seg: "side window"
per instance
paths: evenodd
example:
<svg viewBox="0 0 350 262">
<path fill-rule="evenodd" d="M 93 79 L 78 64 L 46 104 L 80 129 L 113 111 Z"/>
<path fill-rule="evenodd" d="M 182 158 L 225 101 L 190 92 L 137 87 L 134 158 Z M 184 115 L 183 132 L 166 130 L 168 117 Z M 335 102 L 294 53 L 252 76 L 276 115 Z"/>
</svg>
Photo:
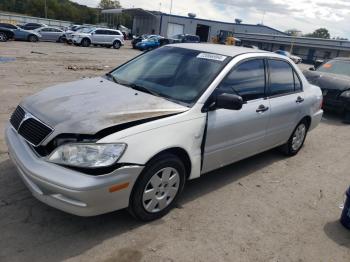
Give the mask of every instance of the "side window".
<svg viewBox="0 0 350 262">
<path fill-rule="evenodd" d="M 294 71 L 292 68 L 287 62 L 279 60 L 269 60 L 270 84 L 270 94 L 271 96 L 290 93 L 294 92 Z"/>
<path fill-rule="evenodd" d="M 244 62 L 240 64 L 231 71 L 220 84 L 217 91 L 224 93 L 231 93 L 240 95 L 244 101 L 255 100 L 253 99 L 263 98 L 265 95 L 265 68 L 263 59 L 255 59 Z"/>
<path fill-rule="evenodd" d="M 97 30 L 96 29 L 95 34 L 99 34 L 100 35 L 104 34 L 104 30 Z"/>
<path fill-rule="evenodd" d="M 294 83 L 295 91 L 297 92 L 302 91 L 302 85 L 300 79 L 295 71 L 294 72 Z"/>
</svg>

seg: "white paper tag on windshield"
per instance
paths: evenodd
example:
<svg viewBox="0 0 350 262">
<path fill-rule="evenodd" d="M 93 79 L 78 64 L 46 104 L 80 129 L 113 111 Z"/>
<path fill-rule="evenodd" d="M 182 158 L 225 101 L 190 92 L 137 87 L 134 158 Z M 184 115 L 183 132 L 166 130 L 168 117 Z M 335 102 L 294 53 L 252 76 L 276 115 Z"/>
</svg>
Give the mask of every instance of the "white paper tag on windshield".
<svg viewBox="0 0 350 262">
<path fill-rule="evenodd" d="M 197 55 L 197 58 L 208 59 L 208 60 L 223 61 L 228 57 L 226 56 L 216 54 L 206 53 L 201 53 Z"/>
</svg>

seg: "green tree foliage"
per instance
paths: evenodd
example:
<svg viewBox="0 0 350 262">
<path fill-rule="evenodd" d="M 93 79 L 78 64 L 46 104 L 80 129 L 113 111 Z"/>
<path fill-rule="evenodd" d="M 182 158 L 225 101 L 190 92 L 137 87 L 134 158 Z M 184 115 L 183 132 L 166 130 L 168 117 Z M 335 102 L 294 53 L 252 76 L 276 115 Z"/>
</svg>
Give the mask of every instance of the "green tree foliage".
<svg viewBox="0 0 350 262">
<path fill-rule="evenodd" d="M 101 0 L 98 6 L 98 7 L 102 9 L 106 9 L 121 8 L 121 6 L 119 0 Z"/>
<path fill-rule="evenodd" d="M 330 35 L 329 31 L 325 28 L 320 28 L 316 30 L 312 33 L 310 33 L 303 36 L 310 37 L 321 38 L 326 39 L 330 39 Z"/>
<path fill-rule="evenodd" d="M 100 22 L 98 21 L 100 10 L 96 8 L 92 8 L 72 2 L 68 0 L 46 0 L 47 4 L 48 18 L 53 19 L 71 21 L 75 23 L 81 23 L 94 24 Z M 45 17 L 45 0 L 0 0 L 0 10 L 3 11 L 13 12 L 17 13 L 24 14 L 31 16 L 41 17 Z"/>
</svg>

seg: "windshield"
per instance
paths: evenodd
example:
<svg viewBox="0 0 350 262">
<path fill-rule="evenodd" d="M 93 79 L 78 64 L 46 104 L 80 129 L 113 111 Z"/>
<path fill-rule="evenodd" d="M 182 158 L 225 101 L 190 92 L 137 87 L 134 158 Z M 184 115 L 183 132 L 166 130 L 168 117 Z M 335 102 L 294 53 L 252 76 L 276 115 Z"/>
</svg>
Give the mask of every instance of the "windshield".
<svg viewBox="0 0 350 262">
<path fill-rule="evenodd" d="M 330 73 L 334 74 L 338 74 L 348 76 L 350 76 L 350 61 L 334 60 L 332 60 L 325 63 L 318 68 L 317 71 L 322 72 Z"/>
<path fill-rule="evenodd" d="M 211 54 L 189 49 L 170 47 L 163 47 L 144 54 L 131 61 L 115 70 L 110 74 L 118 83 L 132 87 L 142 87 L 144 92 L 146 88 L 149 93 L 155 94 L 173 101 L 189 105 L 194 103 L 205 90 L 227 63 L 229 61 L 229 57 L 221 55 Z"/>
<path fill-rule="evenodd" d="M 89 33 L 93 31 L 95 29 L 93 28 L 80 28 L 82 29 L 78 29 L 77 32 L 84 33 Z"/>
</svg>

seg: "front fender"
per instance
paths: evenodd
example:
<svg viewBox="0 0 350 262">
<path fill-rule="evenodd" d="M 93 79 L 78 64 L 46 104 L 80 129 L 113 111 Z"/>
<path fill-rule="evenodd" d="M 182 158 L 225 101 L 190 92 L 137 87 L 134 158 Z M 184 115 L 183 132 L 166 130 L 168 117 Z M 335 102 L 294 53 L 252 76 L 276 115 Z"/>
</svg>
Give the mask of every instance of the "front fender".
<svg viewBox="0 0 350 262">
<path fill-rule="evenodd" d="M 191 163 L 191 172 L 188 178 L 192 179 L 200 176 L 201 166 L 201 148 L 206 120 L 204 113 L 202 116 L 192 119 L 184 120 L 139 132 L 126 136 L 118 138 L 118 133 L 112 134 L 98 141 L 102 143 L 122 142 L 128 145 L 127 149 L 119 161 L 119 163 L 134 163 L 144 165 L 154 156 L 160 152 L 172 148 L 182 148 L 188 153 Z M 166 119 L 158 120 L 159 122 L 166 121 Z M 141 126 L 135 128 L 141 129 Z"/>
</svg>

